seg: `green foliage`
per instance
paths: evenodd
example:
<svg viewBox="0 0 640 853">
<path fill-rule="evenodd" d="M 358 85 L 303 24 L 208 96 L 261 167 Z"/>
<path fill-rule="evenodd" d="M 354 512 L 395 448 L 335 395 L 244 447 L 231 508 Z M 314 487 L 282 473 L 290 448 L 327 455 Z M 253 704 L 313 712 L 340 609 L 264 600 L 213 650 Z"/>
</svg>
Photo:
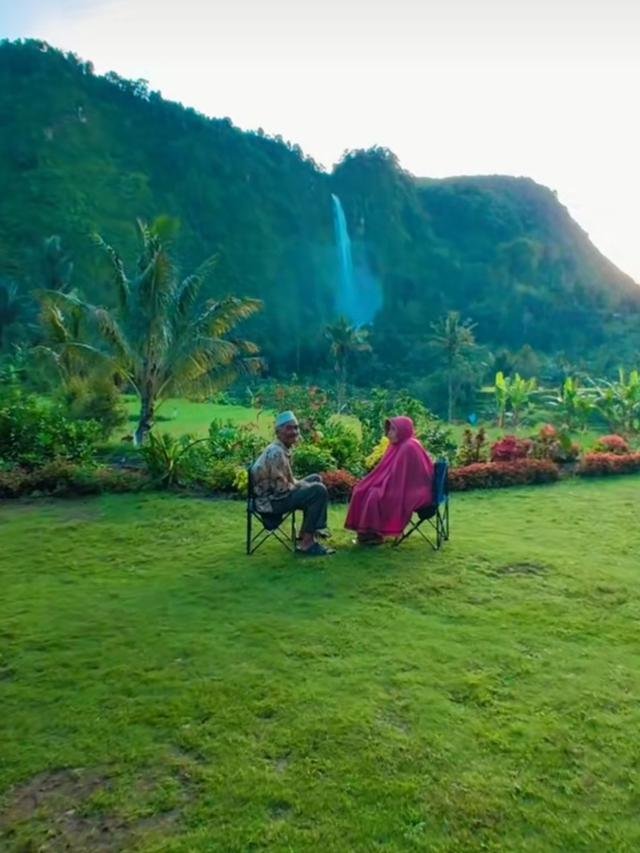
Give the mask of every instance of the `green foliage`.
<svg viewBox="0 0 640 853">
<path fill-rule="evenodd" d="M 512 426 L 516 427 L 530 414 L 534 394 L 537 389 L 537 380 L 533 378 L 525 379 L 516 372 L 512 377 L 506 377 L 500 370 L 495 377 L 494 392 L 495 396 L 498 427 L 504 427 L 506 415 L 510 413 Z"/>
<path fill-rule="evenodd" d="M 362 469 L 362 461 L 363 451 L 361 439 L 351 427 L 334 417 L 324 425 L 321 437 L 318 442 L 319 446 L 329 454 L 334 461 L 334 466 L 340 469 L 346 469 L 355 473 L 360 473 Z"/>
<path fill-rule="evenodd" d="M 374 388 L 367 397 L 357 397 L 351 403 L 351 411 L 360 421 L 362 430 L 363 446 L 365 453 L 370 453 L 384 432 L 384 424 L 387 419 L 396 416 L 407 416 L 412 419 L 417 432 L 425 422 L 438 420 L 421 402 L 402 391 L 397 392 L 379 388 Z"/>
<path fill-rule="evenodd" d="M 458 448 L 455 462 L 457 466 L 465 466 L 474 463 L 487 461 L 488 455 L 488 451 L 487 440 L 484 428 L 480 427 L 474 436 L 472 429 L 468 428 L 464 430 L 462 442 Z"/>
<path fill-rule="evenodd" d="M 257 431 L 254 424 L 242 424 L 214 419 L 211 423 L 209 429 L 209 448 L 214 460 L 232 460 L 239 464 L 249 464 L 259 455 L 264 445 L 264 439 Z"/>
<path fill-rule="evenodd" d="M 432 333 L 430 337 L 430 344 L 439 355 L 444 365 L 447 379 L 447 418 L 450 423 L 453 419 L 453 412 L 458 392 L 459 376 L 468 361 L 473 350 L 476 346 L 474 331 L 476 324 L 467 319 L 461 322 L 459 311 L 449 311 L 446 315 L 431 325 Z"/>
<path fill-rule="evenodd" d="M 304 443 L 296 447 L 293 456 L 293 469 L 296 476 L 303 478 L 311 474 L 326 471 L 336 467 L 336 461 L 328 449 L 318 445 L 309 443 Z"/>
<path fill-rule="evenodd" d="M 0 460 L 29 468 L 35 468 L 57 459 L 73 462 L 88 462 L 93 458 L 98 440 L 101 434 L 100 425 L 93 420 L 79 421 L 70 419 L 59 407 L 48 404 L 31 395 L 14 390 L 6 390 L 0 397 Z"/>
<path fill-rule="evenodd" d="M 627 374 L 620 368 L 617 381 L 603 381 L 595 386 L 595 394 L 594 405 L 613 432 L 618 432 L 624 435 L 632 435 L 640 432 L 640 371 L 634 369 Z"/>
<path fill-rule="evenodd" d="M 340 317 L 337 321 L 326 328 L 326 335 L 331 343 L 331 353 L 334 361 L 337 378 L 337 403 L 338 411 L 341 411 L 346 401 L 347 373 L 349 362 L 356 354 L 371 351 L 371 345 L 367 342 L 368 334 L 367 330 L 357 329 L 351 325 L 345 317 Z"/>
<path fill-rule="evenodd" d="M 576 378 L 568 376 L 556 394 L 548 395 L 545 402 L 552 410 L 555 416 L 555 420 L 564 428 L 571 431 L 586 429 L 590 419 L 596 409 L 593 390 L 580 387 L 580 382 Z"/>
<path fill-rule="evenodd" d="M 121 394 L 110 377 L 98 374 L 88 377 L 74 376 L 68 382 L 60 387 L 55 397 L 65 412 L 71 419 L 84 421 L 93 420 L 99 424 L 103 438 L 108 438 L 116 428 L 122 426 L 127 420 L 128 416 Z"/>
<path fill-rule="evenodd" d="M 74 497 L 104 493 L 122 493 L 139 491 L 149 485 L 143 472 L 82 465 L 58 458 L 32 470 L 16 467 L 5 470 L 0 469 L 0 499 L 7 499 L 39 495 L 49 495 L 57 497 Z"/>
</svg>

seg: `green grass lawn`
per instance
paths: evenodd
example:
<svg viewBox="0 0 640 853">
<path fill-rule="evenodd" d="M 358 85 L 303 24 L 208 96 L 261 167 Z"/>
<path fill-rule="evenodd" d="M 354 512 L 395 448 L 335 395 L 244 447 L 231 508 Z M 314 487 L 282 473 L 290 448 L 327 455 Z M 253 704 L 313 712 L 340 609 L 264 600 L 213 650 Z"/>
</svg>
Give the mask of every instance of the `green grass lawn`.
<svg viewBox="0 0 640 853">
<path fill-rule="evenodd" d="M 401 549 L 355 550 L 341 527 L 344 507 L 331 511 L 339 553 L 327 561 L 305 561 L 271 545 L 249 559 L 243 555 L 244 505 L 157 494 L 4 504 L 0 508 L 0 850 L 315 851 L 635 851 L 640 849 L 640 655 L 639 476 L 453 496 L 451 541 L 437 555 L 411 539 Z"/>
<path fill-rule="evenodd" d="M 164 401 L 158 411 L 158 417 L 155 427 L 156 432 L 165 432 L 175 436 L 190 434 L 200 437 L 207 436 L 211 421 L 215 419 L 232 422 L 236 424 L 257 422 L 262 431 L 269 433 L 272 427 L 272 415 L 265 411 L 258 416 L 255 409 L 237 405 L 224 405 L 192 401 L 182 398 L 173 398 Z M 130 416 L 130 430 L 134 431 L 139 413 L 139 401 L 132 395 L 125 395 L 125 403 Z"/>
</svg>

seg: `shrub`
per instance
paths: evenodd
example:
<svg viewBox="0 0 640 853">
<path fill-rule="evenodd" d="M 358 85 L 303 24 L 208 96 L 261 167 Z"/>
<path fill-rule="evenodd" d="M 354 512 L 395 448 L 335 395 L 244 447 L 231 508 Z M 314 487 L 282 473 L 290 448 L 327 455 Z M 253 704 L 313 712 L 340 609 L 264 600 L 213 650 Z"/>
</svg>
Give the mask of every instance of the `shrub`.
<svg viewBox="0 0 640 853">
<path fill-rule="evenodd" d="M 242 468 L 237 468 L 235 478 L 233 484 L 234 491 L 243 497 L 246 496 L 248 487 L 248 469 L 244 467 Z"/>
<path fill-rule="evenodd" d="M 597 452 L 586 454 L 582 459 L 576 471 L 577 474 L 583 476 L 593 476 L 623 474 L 640 472 L 640 453 L 625 453 L 627 454 Z"/>
<path fill-rule="evenodd" d="M 108 468 L 97 468 L 78 465 L 61 460 L 55 460 L 37 469 L 15 468 L 0 472 L 0 498 L 15 498 L 36 494 L 45 494 L 59 497 L 80 496 L 105 492 L 120 493 L 138 491 L 148 485 L 148 481 L 143 472 Z"/>
<path fill-rule="evenodd" d="M 211 466 L 207 474 L 197 482 L 212 492 L 234 493 L 239 491 L 238 485 L 242 478 L 242 472 L 244 470 L 235 463 L 226 461 L 216 460 Z M 246 478 L 244 487 L 246 493 Z M 244 475 L 246 477 L 246 469 Z"/>
<path fill-rule="evenodd" d="M 90 378 L 75 377 L 71 379 L 58 391 L 56 398 L 65 414 L 73 420 L 87 421 L 92 420 L 98 423 L 103 438 L 108 438 L 116 427 L 123 425 L 127 420 L 128 414 L 120 393 L 111 378 L 103 376 L 95 376 Z"/>
<path fill-rule="evenodd" d="M 416 431 L 418 437 L 432 457 L 445 458 L 451 461 L 455 456 L 457 449 L 457 445 L 449 428 L 442 425 L 442 422 L 435 418 L 423 424 L 418 424 Z"/>
<path fill-rule="evenodd" d="M 148 442 L 140 449 L 148 471 L 158 487 L 168 487 L 178 484 L 183 478 L 184 465 L 186 460 L 185 453 L 195 443 L 191 436 L 182 436 L 178 439 L 167 433 L 158 435 L 152 432 L 148 436 Z"/>
<path fill-rule="evenodd" d="M 31 396 L 18 393 L 4 399 L 0 407 L 0 459 L 27 468 L 36 468 L 56 459 L 78 462 L 86 462 L 91 460 L 101 432 L 100 426 L 94 421 L 75 421 L 67 417 L 58 406 L 52 406 Z"/>
<path fill-rule="evenodd" d="M 508 435 L 491 445 L 490 460 L 493 462 L 509 462 L 527 458 L 531 455 L 533 448 L 533 442 L 529 439 L 520 439 L 513 435 Z"/>
<path fill-rule="evenodd" d="M 334 418 L 326 422 L 317 441 L 318 446 L 330 454 L 334 462 L 326 468 L 332 467 L 357 472 L 362 471 L 362 444 L 360 438 L 353 429 L 337 419 Z"/>
<path fill-rule="evenodd" d="M 314 444 L 306 443 L 300 445 L 295 451 L 293 457 L 293 465 L 294 473 L 299 477 L 303 478 L 310 474 L 322 472 L 336 467 L 336 461 L 328 450 Z"/>
<path fill-rule="evenodd" d="M 469 427 L 464 430 L 462 443 L 458 449 L 456 460 L 457 466 L 466 466 L 475 463 L 482 462 L 487 460 L 488 452 L 486 437 L 484 428 L 480 427 L 475 436 Z"/>
<path fill-rule="evenodd" d="M 306 386 L 293 383 L 285 385 L 279 384 L 263 383 L 257 396 L 252 396 L 252 405 L 278 411 L 293 410 L 299 420 L 301 432 L 311 439 L 317 430 L 323 430 L 325 426 L 332 417 L 334 413 L 329 394 L 319 386 Z"/>
<path fill-rule="evenodd" d="M 536 436 L 532 437 L 532 454 L 535 458 L 544 459 L 549 459 L 559 464 L 575 461 L 579 456 L 581 447 L 572 441 L 570 436 L 566 431 L 558 430 L 552 425 L 546 424 L 541 428 Z"/>
<path fill-rule="evenodd" d="M 594 454 L 611 454 L 620 455 L 629 454 L 631 450 L 627 441 L 621 435 L 614 434 L 599 437 L 591 452 Z"/>
<path fill-rule="evenodd" d="M 519 485 L 528 485 L 556 481 L 559 477 L 559 469 L 551 460 L 532 459 L 526 458 L 510 462 L 496 462 L 474 463 L 470 465 L 449 470 L 449 487 L 451 491 L 462 491 L 474 489 L 498 488 Z"/>
<path fill-rule="evenodd" d="M 229 421 L 212 420 L 209 429 L 209 442 L 212 458 L 220 460 L 232 460 L 245 465 L 253 461 L 260 453 L 264 444 L 264 438 L 258 434 L 255 424 L 235 424 Z"/>
<path fill-rule="evenodd" d="M 351 496 L 352 490 L 358 481 L 356 477 L 348 471 L 342 470 L 327 471 L 322 473 L 322 480 L 328 491 L 330 499 L 334 501 L 348 501 Z"/>
</svg>

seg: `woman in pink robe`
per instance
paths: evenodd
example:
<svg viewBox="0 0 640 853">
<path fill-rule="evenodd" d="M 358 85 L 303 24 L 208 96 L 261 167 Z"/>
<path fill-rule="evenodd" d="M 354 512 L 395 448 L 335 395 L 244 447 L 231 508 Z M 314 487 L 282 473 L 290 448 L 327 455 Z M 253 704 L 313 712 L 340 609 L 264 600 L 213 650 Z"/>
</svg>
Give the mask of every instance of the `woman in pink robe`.
<svg viewBox="0 0 640 853">
<path fill-rule="evenodd" d="M 412 420 L 407 417 L 396 417 L 386 421 L 385 430 L 390 444 L 379 464 L 365 477 L 354 488 L 346 520 L 345 527 L 358 533 L 358 542 L 362 544 L 379 544 L 387 537 L 395 537 L 401 535 L 415 510 L 431 504 L 433 499 L 434 462 L 416 437 Z"/>
</svg>

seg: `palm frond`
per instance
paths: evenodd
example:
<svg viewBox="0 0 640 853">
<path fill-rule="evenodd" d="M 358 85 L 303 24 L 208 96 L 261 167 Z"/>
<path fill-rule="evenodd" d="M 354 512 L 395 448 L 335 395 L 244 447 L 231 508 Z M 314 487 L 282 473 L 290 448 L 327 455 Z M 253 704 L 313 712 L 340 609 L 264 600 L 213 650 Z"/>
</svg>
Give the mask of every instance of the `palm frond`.
<svg viewBox="0 0 640 853">
<path fill-rule="evenodd" d="M 181 318 L 186 317 L 195 304 L 202 286 L 207 277 L 217 264 L 217 256 L 212 256 L 203 263 L 194 273 L 183 280 L 180 285 L 177 291 L 175 313 Z"/>
<path fill-rule="evenodd" d="M 105 253 L 110 261 L 114 271 L 114 280 L 119 308 L 124 311 L 127 307 L 129 299 L 130 287 L 122 259 L 115 249 L 111 246 L 98 234 L 92 234 L 92 242 Z"/>
<path fill-rule="evenodd" d="M 262 301 L 257 299 L 234 297 L 228 297 L 219 301 L 210 300 L 201 314 L 196 320 L 194 326 L 199 331 L 205 332 L 211 336 L 221 336 L 226 334 L 240 322 L 252 316 L 262 309 L 263 305 Z"/>
</svg>

